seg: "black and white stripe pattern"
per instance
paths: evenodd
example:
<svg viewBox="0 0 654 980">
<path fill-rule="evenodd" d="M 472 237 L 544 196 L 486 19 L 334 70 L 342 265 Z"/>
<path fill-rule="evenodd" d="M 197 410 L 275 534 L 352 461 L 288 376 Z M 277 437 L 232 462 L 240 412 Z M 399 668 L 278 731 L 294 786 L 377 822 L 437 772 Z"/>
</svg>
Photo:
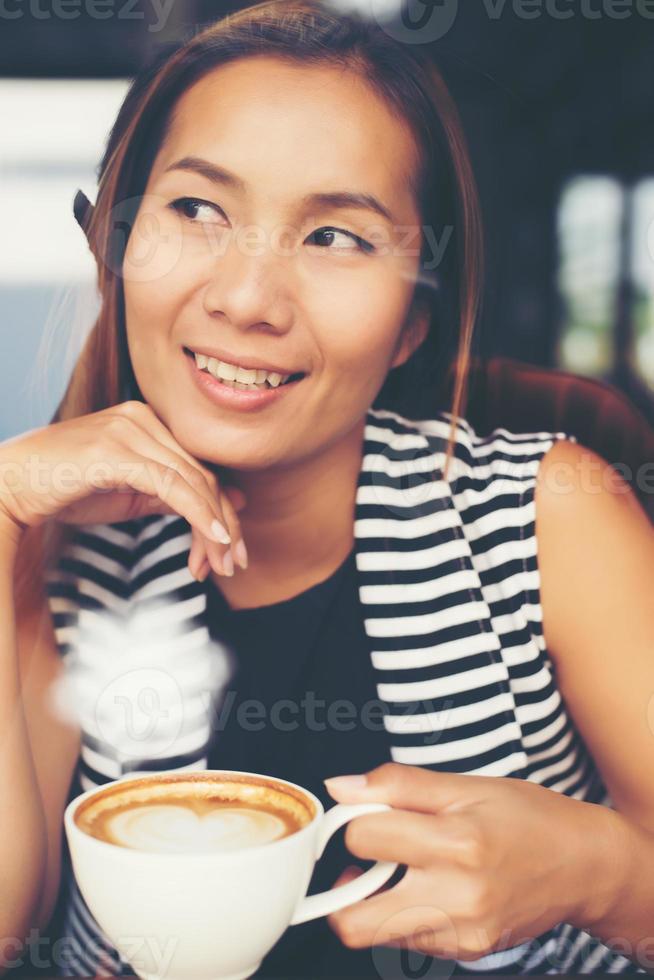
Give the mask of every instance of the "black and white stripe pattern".
<svg viewBox="0 0 654 980">
<path fill-rule="evenodd" d="M 380 699 L 385 702 L 393 761 L 445 771 L 527 779 L 579 800 L 613 805 L 589 754 L 558 693 L 543 636 L 535 530 L 534 485 L 542 456 L 563 433 L 516 434 L 500 428 L 482 439 L 461 419 L 448 482 L 442 479 L 451 416 L 443 411 L 430 420 L 411 421 L 389 411 L 370 409 L 367 416 L 356 501 L 354 536 L 360 600 Z M 72 667 L 70 687 L 62 693 L 82 716 L 82 745 L 78 770 L 79 788 L 86 789 L 127 773 L 165 769 L 206 768 L 211 727 L 208 715 L 232 673 L 228 648 L 209 644 L 205 586 L 193 579 L 186 565 L 191 533 L 183 518 L 157 516 L 130 523 L 83 527 L 49 579 L 50 603 L 58 645 Z M 563 922 L 530 943 L 459 965 L 471 972 L 552 973 L 647 972 L 586 933 Z M 67 936 L 80 940 L 79 958 L 67 967 L 72 975 L 130 972 L 94 921 L 71 879 L 65 926 Z M 150 690 L 158 725 L 142 725 L 153 712 L 141 703 L 142 719 L 124 716 L 131 690 Z M 117 629 L 129 623 L 129 642 L 117 642 Z M 102 958 L 86 951 L 99 945 L 107 950 Z"/>
</svg>

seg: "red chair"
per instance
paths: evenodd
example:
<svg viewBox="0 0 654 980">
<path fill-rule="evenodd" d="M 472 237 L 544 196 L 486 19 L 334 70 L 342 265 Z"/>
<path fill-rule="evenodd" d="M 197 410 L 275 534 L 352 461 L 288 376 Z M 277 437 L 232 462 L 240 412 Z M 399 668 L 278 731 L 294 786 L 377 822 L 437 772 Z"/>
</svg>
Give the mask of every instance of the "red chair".
<svg viewBox="0 0 654 980">
<path fill-rule="evenodd" d="M 486 435 L 499 426 L 515 432 L 544 431 L 563 431 L 575 436 L 578 442 L 596 452 L 618 469 L 619 474 L 629 482 L 650 518 L 654 523 L 654 429 L 627 397 L 612 385 L 559 370 L 545 369 L 504 357 L 495 357 L 487 361 L 473 360 L 470 374 L 467 408 L 464 415 L 478 433 Z M 442 406 L 447 407 L 452 388 L 453 372 L 449 372 Z"/>
</svg>

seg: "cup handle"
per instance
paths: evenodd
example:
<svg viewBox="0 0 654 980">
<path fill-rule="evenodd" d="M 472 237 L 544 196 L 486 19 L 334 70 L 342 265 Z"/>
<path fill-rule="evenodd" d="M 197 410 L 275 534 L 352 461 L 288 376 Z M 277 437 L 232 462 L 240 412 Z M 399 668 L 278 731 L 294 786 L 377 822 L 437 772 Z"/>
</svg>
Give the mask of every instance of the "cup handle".
<svg viewBox="0 0 654 980">
<path fill-rule="evenodd" d="M 298 905 L 289 925 L 295 925 L 330 914 L 367 897 L 388 881 L 398 866 L 395 862 L 378 862 L 354 880 L 336 888 L 318 894 L 305 897 Z M 369 804 L 337 804 L 324 815 L 319 831 L 316 861 L 322 856 L 327 843 L 336 830 L 357 816 L 391 809 L 390 805 L 379 803 Z"/>
</svg>

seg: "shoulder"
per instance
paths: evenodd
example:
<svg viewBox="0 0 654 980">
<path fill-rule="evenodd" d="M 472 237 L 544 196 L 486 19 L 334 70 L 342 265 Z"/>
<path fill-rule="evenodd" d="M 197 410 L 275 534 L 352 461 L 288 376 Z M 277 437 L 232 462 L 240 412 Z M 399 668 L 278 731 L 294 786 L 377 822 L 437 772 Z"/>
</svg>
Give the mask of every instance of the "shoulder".
<svg viewBox="0 0 654 980">
<path fill-rule="evenodd" d="M 630 486 L 611 465 L 594 451 L 564 440 L 553 446 L 543 458 L 535 488 L 536 524 L 544 622 L 550 647 L 561 656 L 569 644 L 569 636 L 577 636 L 583 627 L 588 634 L 607 611 L 612 609 L 616 615 L 623 615 L 628 603 L 634 603 L 634 616 L 652 605 L 651 570 L 654 563 L 654 528 Z"/>
<path fill-rule="evenodd" d="M 629 533 L 629 528 L 650 529 L 651 524 L 630 486 L 611 464 L 594 451 L 569 440 L 554 443 L 542 459 L 535 490 L 539 529 L 544 537 L 554 536 L 572 522 L 578 525 L 577 533 L 581 534 L 594 527 L 602 533 L 598 523 L 611 527 L 617 533 Z"/>
<path fill-rule="evenodd" d="M 441 411 L 426 419 L 409 419 L 387 410 L 371 410 L 368 414 L 366 437 L 369 452 L 374 448 L 380 455 L 402 460 L 407 467 L 414 461 L 416 469 L 425 472 L 424 457 L 428 455 L 433 459 L 433 470 L 442 469 L 451 443 L 451 457 L 447 480 L 454 485 L 457 492 L 473 486 L 478 490 L 493 482 L 496 489 L 508 489 L 508 480 L 516 490 L 518 483 L 523 483 L 525 490 L 531 492 L 541 462 L 554 444 L 563 441 L 574 442 L 574 437 L 564 432 L 517 432 L 498 427 L 486 435 L 480 435 L 464 417 L 454 418 L 449 412 Z"/>
</svg>

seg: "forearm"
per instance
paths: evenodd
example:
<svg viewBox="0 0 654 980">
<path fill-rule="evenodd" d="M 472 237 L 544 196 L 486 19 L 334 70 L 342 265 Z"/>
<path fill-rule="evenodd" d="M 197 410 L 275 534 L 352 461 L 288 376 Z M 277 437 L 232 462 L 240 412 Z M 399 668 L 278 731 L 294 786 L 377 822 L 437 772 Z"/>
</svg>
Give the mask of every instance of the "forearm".
<svg viewBox="0 0 654 980">
<path fill-rule="evenodd" d="M 621 813 L 604 806 L 581 804 L 593 808 L 597 834 L 589 835 L 586 859 L 586 871 L 580 883 L 585 892 L 579 905 L 579 914 L 571 921 L 602 941 L 615 952 L 626 956 L 654 975 L 654 833 L 640 826 Z"/>
<path fill-rule="evenodd" d="M 0 524 L 0 716 L 3 720 L 0 732 L 0 781 L 5 788 L 0 805 L 0 863 L 2 867 L 3 889 L 0 898 L 0 944 L 11 937 L 21 939 L 29 931 L 31 916 L 40 893 L 46 860 L 47 832 L 21 696 L 13 581 L 17 542 L 4 533 Z"/>
</svg>

